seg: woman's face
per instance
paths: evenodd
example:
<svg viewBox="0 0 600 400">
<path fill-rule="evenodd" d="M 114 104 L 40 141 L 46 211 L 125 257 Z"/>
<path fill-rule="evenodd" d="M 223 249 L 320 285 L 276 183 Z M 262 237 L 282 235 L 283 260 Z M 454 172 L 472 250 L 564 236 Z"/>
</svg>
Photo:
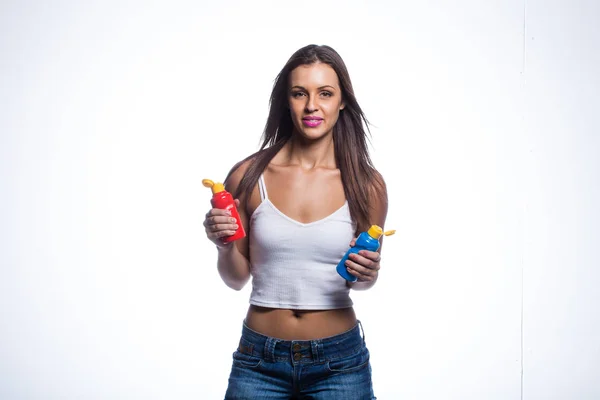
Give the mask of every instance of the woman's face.
<svg viewBox="0 0 600 400">
<path fill-rule="evenodd" d="M 307 65 L 302 65 L 291 71 L 289 78 L 289 88 L 288 95 L 291 117 L 296 130 L 302 137 L 313 140 L 318 139 L 330 134 L 339 116 L 339 113 L 345 106 L 342 100 L 342 94 L 337 75 L 331 66 L 323 63 L 315 63 Z"/>
</svg>

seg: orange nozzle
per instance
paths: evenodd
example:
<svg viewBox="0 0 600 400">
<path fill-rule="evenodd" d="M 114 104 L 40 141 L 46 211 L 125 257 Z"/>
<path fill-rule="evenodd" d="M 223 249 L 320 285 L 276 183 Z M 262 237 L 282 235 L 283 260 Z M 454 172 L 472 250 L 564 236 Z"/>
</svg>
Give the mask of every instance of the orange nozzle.
<svg viewBox="0 0 600 400">
<path fill-rule="evenodd" d="M 376 239 L 378 239 L 383 235 L 388 236 L 392 235 L 397 231 L 393 230 L 383 232 L 382 228 L 377 225 L 372 225 L 368 231 L 367 233 L 372 237 Z"/>
<path fill-rule="evenodd" d="M 225 190 L 224 185 L 221 183 L 216 183 L 209 179 L 203 179 L 202 182 L 203 186 L 210 188 L 211 188 L 213 194 L 221 192 Z"/>
</svg>

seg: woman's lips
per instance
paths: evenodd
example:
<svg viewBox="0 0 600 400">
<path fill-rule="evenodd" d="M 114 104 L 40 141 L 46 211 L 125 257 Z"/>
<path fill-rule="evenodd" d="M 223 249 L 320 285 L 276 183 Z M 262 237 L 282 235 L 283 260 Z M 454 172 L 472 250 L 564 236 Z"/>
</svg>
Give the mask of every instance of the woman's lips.
<svg viewBox="0 0 600 400">
<path fill-rule="evenodd" d="M 316 127 L 320 125 L 323 121 L 323 119 L 319 118 L 303 118 L 303 124 L 308 127 Z"/>
</svg>

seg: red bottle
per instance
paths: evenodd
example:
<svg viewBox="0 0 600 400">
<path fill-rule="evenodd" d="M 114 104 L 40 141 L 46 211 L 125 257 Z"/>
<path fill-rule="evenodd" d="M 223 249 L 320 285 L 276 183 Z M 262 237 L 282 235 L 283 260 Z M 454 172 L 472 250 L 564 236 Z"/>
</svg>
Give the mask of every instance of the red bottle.
<svg viewBox="0 0 600 400">
<path fill-rule="evenodd" d="M 246 235 L 232 195 L 226 191 L 222 183 L 215 183 L 208 179 L 204 179 L 202 182 L 204 186 L 212 189 L 213 196 L 211 200 L 211 203 L 214 208 L 229 210 L 231 212 L 231 216 L 236 219 L 236 223 L 239 227 L 233 235 L 224 237 L 221 239 L 223 243 L 228 243 L 245 237 Z"/>
</svg>

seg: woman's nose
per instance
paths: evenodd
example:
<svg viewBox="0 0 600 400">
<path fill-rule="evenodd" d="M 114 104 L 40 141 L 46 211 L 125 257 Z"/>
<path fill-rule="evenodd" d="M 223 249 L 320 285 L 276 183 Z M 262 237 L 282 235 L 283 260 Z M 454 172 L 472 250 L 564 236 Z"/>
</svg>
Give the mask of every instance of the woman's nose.
<svg viewBox="0 0 600 400">
<path fill-rule="evenodd" d="M 317 109 L 317 105 L 315 101 L 314 102 L 314 97 L 310 96 L 308 96 L 307 101 L 305 107 L 306 112 L 310 113 L 316 111 Z"/>
</svg>

